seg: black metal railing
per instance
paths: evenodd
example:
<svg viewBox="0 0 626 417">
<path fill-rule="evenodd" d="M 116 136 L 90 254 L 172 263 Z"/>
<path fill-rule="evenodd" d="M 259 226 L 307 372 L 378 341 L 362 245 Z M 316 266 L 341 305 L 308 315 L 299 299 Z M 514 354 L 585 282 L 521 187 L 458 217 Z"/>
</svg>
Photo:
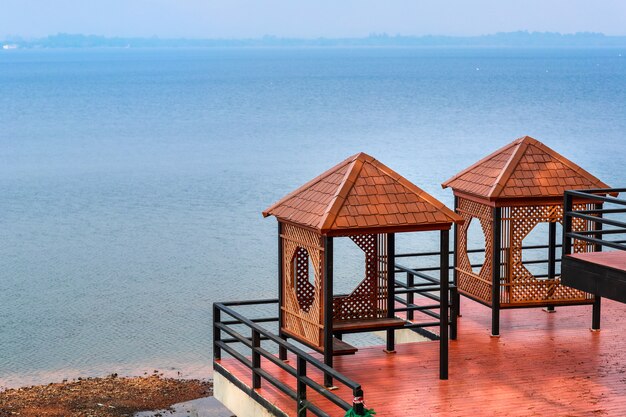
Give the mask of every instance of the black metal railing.
<svg viewBox="0 0 626 417">
<path fill-rule="evenodd" d="M 218 363 L 224 352 L 251 370 L 250 391 L 240 385 L 250 396 L 259 398 L 253 390 L 260 388 L 264 380 L 295 401 L 296 415 L 300 417 L 306 417 L 308 412 L 320 417 L 329 417 L 333 414 L 310 401 L 307 395 L 309 390 L 316 392 L 344 411 L 353 408 L 358 416 L 364 414 L 362 386 L 294 345 L 284 340 L 257 323 L 278 322 L 278 317 L 250 319 L 233 309 L 239 306 L 255 306 L 275 304 L 278 312 L 278 299 L 213 303 L 213 352 L 215 369 L 228 378 L 232 375 Z M 307 372 L 313 368 L 321 372 L 325 379 L 332 379 L 335 384 L 347 387 L 354 399 L 352 403 L 347 402 L 325 386 L 312 379 Z M 295 389 L 262 367 L 266 360 L 295 378 Z M 288 352 L 295 356 L 295 368 L 262 345 L 262 341 L 272 342 L 274 348 Z M 251 351 L 249 357 L 242 353 L 233 346 L 235 344 Z M 242 334 L 233 327 L 242 326 L 249 332 L 249 336 Z M 224 333 L 229 338 L 223 338 Z M 234 377 L 230 382 L 236 382 Z"/>
<path fill-rule="evenodd" d="M 626 222 L 615 219 L 626 213 L 626 199 L 617 198 L 618 194 L 626 192 L 626 188 L 613 189 L 601 189 L 566 191 L 564 197 L 564 220 L 563 255 L 572 254 L 572 245 L 574 240 L 585 242 L 594 246 L 596 251 L 600 250 L 605 247 L 621 250 L 626 250 L 626 239 L 615 239 L 621 235 L 626 235 Z M 579 219 L 587 222 L 588 227 L 584 230 L 573 231 L 572 227 L 574 219 Z M 583 201 L 588 205 L 595 207 L 591 209 L 574 210 L 574 204 L 579 201 Z M 604 238 L 609 235 L 612 239 Z"/>
<path fill-rule="evenodd" d="M 407 323 L 404 328 L 412 329 L 425 337 L 435 340 L 440 337 L 425 329 L 431 327 L 441 327 L 441 298 L 439 294 L 441 287 L 440 279 L 429 275 L 419 270 L 421 268 L 412 268 L 396 263 L 395 268 L 396 277 L 395 282 L 395 299 L 396 303 L 395 312 L 405 312 L 407 320 L 412 323 Z M 456 339 L 456 326 L 457 322 L 455 314 L 450 314 L 448 322 L 450 329 L 450 335 L 451 339 Z M 449 279 L 449 288 L 450 294 L 448 308 L 454 308 L 453 301 L 456 296 L 456 286 Z M 416 320 L 416 313 L 423 315 L 426 321 Z M 427 253 L 423 254 L 413 254 L 413 256 L 431 256 L 436 253 Z M 417 302 L 416 297 L 422 297 L 427 304 Z M 441 271 L 440 267 L 435 270 Z"/>
<path fill-rule="evenodd" d="M 439 252 L 415 252 L 413 253 L 409 253 L 395 254 L 396 258 L 422 257 L 439 256 Z M 426 266 L 410 268 L 413 272 L 419 272 L 423 273 L 440 271 L 441 267 L 437 265 L 435 266 Z M 531 250 L 541 250 L 550 249 L 551 245 L 545 244 L 547 245 L 526 245 L 522 246 L 522 250 L 526 251 Z M 522 264 L 526 265 L 541 264 L 547 264 L 551 261 L 548 259 L 536 259 L 531 260 L 523 260 Z M 479 249 L 468 249 L 467 254 L 473 254 L 486 253 L 484 247 Z M 471 268 L 481 268 L 483 264 L 481 263 L 472 263 Z M 507 265 L 506 257 L 502 257 L 501 266 Z M 454 257 L 454 248 L 450 247 L 450 257 Z M 534 275 L 536 278 L 547 277 L 547 274 Z M 449 266 L 449 270 L 454 271 L 455 267 L 452 262 Z M 556 244 L 553 248 L 561 248 L 562 244 Z M 560 259 L 556 258 L 554 262 L 561 263 Z M 507 250 L 510 248 L 503 248 L 503 250 Z M 400 272 L 398 269 L 396 272 Z"/>
</svg>

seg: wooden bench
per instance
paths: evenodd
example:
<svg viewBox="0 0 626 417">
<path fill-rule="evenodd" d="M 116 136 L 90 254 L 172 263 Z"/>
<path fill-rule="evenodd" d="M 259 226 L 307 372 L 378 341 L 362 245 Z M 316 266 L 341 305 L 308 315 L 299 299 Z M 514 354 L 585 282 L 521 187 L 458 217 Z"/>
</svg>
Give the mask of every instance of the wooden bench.
<svg viewBox="0 0 626 417">
<path fill-rule="evenodd" d="M 335 356 L 350 355 L 355 354 L 359 349 L 335 337 L 333 337 L 333 355 Z"/>
<path fill-rule="evenodd" d="M 405 324 L 405 320 L 397 317 L 391 318 L 378 318 L 347 320 L 338 320 L 333 322 L 333 332 L 340 334 L 346 333 L 369 332 L 403 327 Z"/>
</svg>

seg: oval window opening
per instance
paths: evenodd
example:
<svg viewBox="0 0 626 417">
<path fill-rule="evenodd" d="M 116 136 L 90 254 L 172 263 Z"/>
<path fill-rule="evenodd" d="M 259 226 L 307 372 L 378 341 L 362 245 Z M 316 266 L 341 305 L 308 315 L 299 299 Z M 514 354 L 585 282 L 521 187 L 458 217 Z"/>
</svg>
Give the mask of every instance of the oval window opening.
<svg viewBox="0 0 626 417">
<path fill-rule="evenodd" d="M 469 223 L 467 231 L 467 251 L 469 260 L 472 267 L 472 272 L 478 275 L 480 274 L 482 267 L 485 261 L 485 256 L 486 242 L 484 232 L 478 218 L 472 218 Z"/>
</svg>

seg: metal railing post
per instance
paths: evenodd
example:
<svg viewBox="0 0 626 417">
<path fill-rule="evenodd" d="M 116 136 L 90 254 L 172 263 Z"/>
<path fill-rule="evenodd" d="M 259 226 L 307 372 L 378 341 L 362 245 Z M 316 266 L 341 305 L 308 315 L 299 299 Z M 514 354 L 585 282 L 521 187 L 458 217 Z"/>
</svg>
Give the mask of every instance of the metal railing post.
<svg viewBox="0 0 626 417">
<path fill-rule="evenodd" d="M 353 404 L 353 409 L 358 416 L 363 416 L 365 413 L 363 399 L 363 392 L 361 388 L 360 387 L 358 388 L 353 390 L 353 397 L 354 395 Z"/>
<path fill-rule="evenodd" d="M 306 384 L 303 380 L 304 377 L 306 377 L 306 360 L 298 355 L 297 360 L 297 368 L 296 372 L 297 380 L 297 393 L 296 391 L 297 415 L 299 417 L 307 417 L 306 390 Z"/>
<path fill-rule="evenodd" d="M 440 233 L 440 264 L 441 268 L 440 273 L 440 359 L 440 379 L 444 380 L 448 379 L 448 350 L 449 322 L 448 318 L 449 300 L 449 230 L 442 230 Z"/>
<path fill-rule="evenodd" d="M 573 198 L 571 194 L 566 191 L 564 195 L 563 216 L 563 235 L 562 252 L 562 256 L 571 254 L 571 240 L 568 234 L 572 232 L 572 218 L 570 214 L 567 214 L 572 211 L 573 203 Z"/>
<path fill-rule="evenodd" d="M 494 337 L 499 337 L 500 333 L 500 291 L 501 269 L 501 207 L 493 207 L 493 214 L 492 261 L 492 301 L 491 305 L 492 311 L 492 331 L 491 335 Z"/>
<path fill-rule="evenodd" d="M 213 356 L 214 360 L 221 360 L 221 350 L 218 345 L 217 342 L 221 341 L 221 330 L 217 327 L 217 323 L 221 323 L 221 312 L 218 307 L 217 303 L 213 303 Z"/>
<path fill-rule="evenodd" d="M 252 328 L 252 385 L 253 389 L 261 388 L 261 378 L 258 372 L 261 367 L 261 356 L 257 349 L 260 348 L 260 335 L 258 331 Z"/>
<path fill-rule="evenodd" d="M 414 275 L 408 272 L 407 273 L 407 290 L 411 290 L 413 288 L 414 284 Z M 414 293 L 412 292 L 408 292 L 407 295 L 407 307 L 411 307 L 414 303 Z M 410 321 L 414 319 L 414 311 L 410 309 L 410 310 L 407 311 L 407 319 Z"/>
<path fill-rule="evenodd" d="M 592 331 L 600 331 L 601 313 L 601 297 L 595 294 L 592 310 Z M 594 222 L 594 230 L 603 230 L 603 224 L 600 222 Z M 602 252 L 602 245 L 597 243 L 594 247 L 594 251 L 598 252 Z M 594 209 L 598 210 L 602 210 L 603 206 L 602 204 L 595 204 Z M 595 238 L 602 240 L 604 234 L 600 233 L 596 235 L 595 234 Z M 598 218 L 602 218 L 603 216 L 602 212 L 598 213 Z"/>
</svg>

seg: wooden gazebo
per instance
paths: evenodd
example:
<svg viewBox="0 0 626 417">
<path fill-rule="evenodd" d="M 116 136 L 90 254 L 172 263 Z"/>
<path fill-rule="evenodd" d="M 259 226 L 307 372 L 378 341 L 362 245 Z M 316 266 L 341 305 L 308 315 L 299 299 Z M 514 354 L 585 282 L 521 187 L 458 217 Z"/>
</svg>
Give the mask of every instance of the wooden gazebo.
<svg viewBox="0 0 626 417">
<path fill-rule="evenodd" d="M 279 316 L 280 334 L 283 338 L 290 337 L 322 353 L 326 364 L 332 366 L 334 355 L 355 353 L 357 349 L 340 340 L 341 333 L 387 330 L 387 352 L 395 351 L 394 330 L 404 326 L 405 320 L 396 316 L 394 309 L 394 276 L 395 232 L 440 231 L 442 252 L 441 258 L 446 277 L 441 284 L 445 291 L 445 298 L 440 301 L 446 311 L 441 323 L 448 324 L 447 297 L 448 234 L 453 223 L 463 220 L 440 202 L 377 160 L 363 153 L 359 153 L 350 157 L 286 196 L 263 212 L 264 217 L 272 215 L 278 219 L 279 250 Z M 349 237 L 365 254 L 364 278 L 350 294 L 339 296 L 333 295 L 333 241 L 334 237 Z M 447 378 L 447 330 L 441 336 L 441 350 L 445 349 L 445 362 L 442 366 L 440 377 Z"/>
<path fill-rule="evenodd" d="M 608 188 L 606 184 L 577 165 L 535 139 L 526 136 L 516 140 L 493 153 L 446 181 L 441 186 L 452 188 L 455 196 L 455 210 L 466 222 L 455 232 L 455 277 L 459 293 L 492 308 L 492 336 L 499 336 L 499 310 L 503 308 L 532 307 L 546 307 L 550 310 L 559 305 L 593 304 L 593 328 L 599 328 L 600 300 L 590 294 L 560 284 L 560 277 L 556 275 L 556 223 L 563 223 L 563 194 L 567 189 Z M 522 245 L 524 239 L 539 223 L 549 223 L 548 234 L 545 238 L 548 249 L 547 276 L 536 276 L 524 265 Z M 468 254 L 468 228 L 473 221 L 479 222 L 485 238 L 485 256 L 483 265 L 478 272 L 473 271 Z M 574 241 L 573 251 L 577 253 L 595 250 L 593 245 L 582 241 Z M 592 227 L 591 222 L 580 220 L 572 224 L 573 230 L 587 230 Z M 593 203 L 580 201 L 574 206 L 578 209 L 593 209 Z"/>
</svg>

